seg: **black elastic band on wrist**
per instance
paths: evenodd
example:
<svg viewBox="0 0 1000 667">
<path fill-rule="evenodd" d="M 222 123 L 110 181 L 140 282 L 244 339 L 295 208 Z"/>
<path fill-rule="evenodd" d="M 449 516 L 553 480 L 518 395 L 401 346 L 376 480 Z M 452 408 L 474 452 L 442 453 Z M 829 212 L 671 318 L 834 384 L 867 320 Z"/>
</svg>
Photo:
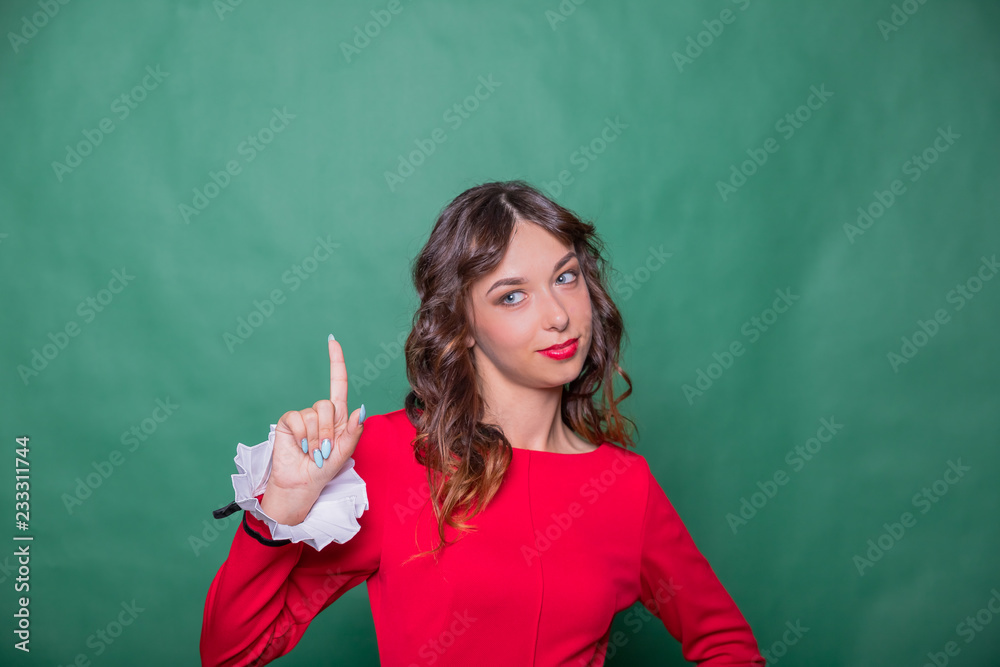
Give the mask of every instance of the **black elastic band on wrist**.
<svg viewBox="0 0 1000 667">
<path fill-rule="evenodd" d="M 247 512 L 244 512 L 242 523 L 242 525 L 247 534 L 265 546 L 283 546 L 291 543 L 290 539 L 273 540 L 265 538 L 251 528 L 249 526 L 247 522 Z"/>
<path fill-rule="evenodd" d="M 225 506 L 219 509 L 213 510 L 213 515 L 215 519 L 221 519 L 241 509 L 235 500 Z"/>
</svg>

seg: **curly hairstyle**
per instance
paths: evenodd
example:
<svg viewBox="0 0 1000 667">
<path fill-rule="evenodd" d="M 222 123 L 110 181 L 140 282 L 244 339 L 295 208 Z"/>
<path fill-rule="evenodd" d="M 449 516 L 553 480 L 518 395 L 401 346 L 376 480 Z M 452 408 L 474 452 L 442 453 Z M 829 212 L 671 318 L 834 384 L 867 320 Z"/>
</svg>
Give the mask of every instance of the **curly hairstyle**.
<svg viewBox="0 0 1000 667">
<path fill-rule="evenodd" d="M 472 283 L 494 270 L 501 263 L 518 222 L 536 224 L 575 248 L 592 302 L 592 342 L 579 377 L 562 387 L 561 418 L 575 432 L 594 445 L 606 441 L 634 447 L 630 432 L 636 425 L 618 412 L 617 405 L 632 393 L 631 380 L 618 363 L 623 338 L 627 338 L 621 316 L 607 290 L 608 266 L 602 255 L 604 246 L 594 227 L 521 180 L 485 183 L 464 191 L 443 209 L 412 267 L 412 278 L 420 301 L 405 347 L 407 375 L 411 389 L 405 398 L 405 412 L 418 433 L 412 443 L 416 460 L 427 468 L 428 482 L 440 540 L 438 546 L 410 557 L 435 555 L 446 546 L 445 524 L 463 531 L 476 530 L 466 523 L 487 505 L 499 488 L 512 459 L 512 446 L 499 426 L 483 422 L 486 406 L 479 388 L 473 352 L 464 342 L 473 333 L 468 307 Z M 617 372 L 628 386 L 620 397 L 614 398 L 613 378 Z M 598 403 L 592 398 L 601 389 Z"/>
</svg>

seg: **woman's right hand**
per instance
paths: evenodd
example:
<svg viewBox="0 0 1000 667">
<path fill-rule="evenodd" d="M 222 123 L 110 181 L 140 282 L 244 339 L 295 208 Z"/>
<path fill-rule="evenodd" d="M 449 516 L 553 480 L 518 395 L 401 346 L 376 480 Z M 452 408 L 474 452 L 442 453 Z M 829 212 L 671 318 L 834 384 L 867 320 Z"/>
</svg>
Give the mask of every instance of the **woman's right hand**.
<svg viewBox="0 0 1000 667">
<path fill-rule="evenodd" d="M 261 503 L 264 513 L 282 525 L 296 525 L 302 522 L 327 483 L 335 477 L 354 452 L 363 429 L 364 406 L 348 415 L 347 408 L 347 372 L 341 346 L 331 335 L 328 340 L 331 378 L 330 399 L 317 401 L 312 407 L 285 412 L 276 424 L 270 476 Z"/>
</svg>

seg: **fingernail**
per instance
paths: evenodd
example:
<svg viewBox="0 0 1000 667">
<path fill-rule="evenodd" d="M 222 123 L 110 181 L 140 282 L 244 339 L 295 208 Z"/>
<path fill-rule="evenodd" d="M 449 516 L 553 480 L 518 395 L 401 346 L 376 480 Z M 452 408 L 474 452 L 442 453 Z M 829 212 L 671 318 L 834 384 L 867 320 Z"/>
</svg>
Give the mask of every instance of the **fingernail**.
<svg viewBox="0 0 1000 667">
<path fill-rule="evenodd" d="M 308 442 L 307 438 L 303 438 L 300 443 L 303 451 L 304 453 L 308 453 Z"/>
<path fill-rule="evenodd" d="M 323 458 L 325 459 L 329 458 L 331 451 L 331 443 L 330 439 L 324 439 L 322 442 L 322 450 L 321 448 Z"/>
<path fill-rule="evenodd" d="M 362 404 L 360 410 L 359 425 L 362 424 L 366 417 L 366 413 L 364 404 Z"/>
<path fill-rule="evenodd" d="M 320 468 L 322 468 L 324 460 L 319 450 L 314 450 L 314 460 L 316 464 Z"/>
<path fill-rule="evenodd" d="M 335 339 L 332 333 L 328 335 L 328 341 L 335 341 Z"/>
</svg>

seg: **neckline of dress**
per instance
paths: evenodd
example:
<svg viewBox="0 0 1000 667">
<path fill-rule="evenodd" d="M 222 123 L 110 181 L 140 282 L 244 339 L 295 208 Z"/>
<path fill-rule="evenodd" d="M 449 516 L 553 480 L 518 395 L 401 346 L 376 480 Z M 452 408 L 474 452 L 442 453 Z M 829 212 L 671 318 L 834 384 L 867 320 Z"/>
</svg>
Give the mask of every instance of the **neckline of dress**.
<svg viewBox="0 0 1000 667">
<path fill-rule="evenodd" d="M 525 452 L 531 454 L 545 455 L 562 456 L 572 457 L 593 455 L 602 449 L 607 444 L 603 442 L 592 450 L 587 452 L 574 453 L 560 452 L 553 452 L 542 450 L 535 450 L 515 447 L 513 445 L 511 450 Z"/>
</svg>

